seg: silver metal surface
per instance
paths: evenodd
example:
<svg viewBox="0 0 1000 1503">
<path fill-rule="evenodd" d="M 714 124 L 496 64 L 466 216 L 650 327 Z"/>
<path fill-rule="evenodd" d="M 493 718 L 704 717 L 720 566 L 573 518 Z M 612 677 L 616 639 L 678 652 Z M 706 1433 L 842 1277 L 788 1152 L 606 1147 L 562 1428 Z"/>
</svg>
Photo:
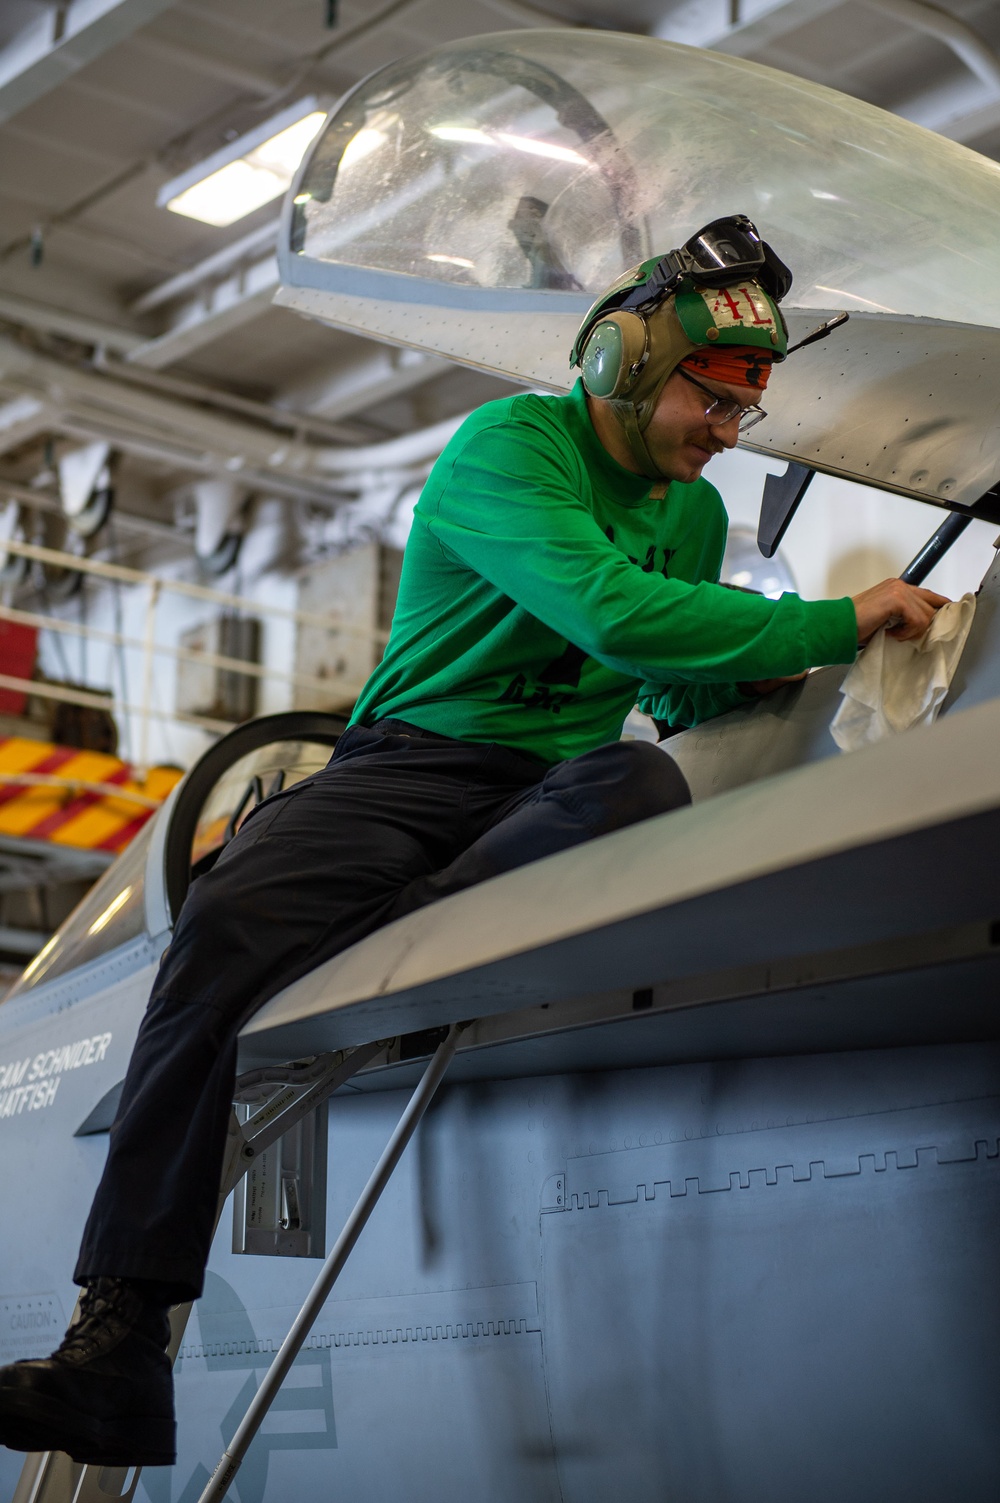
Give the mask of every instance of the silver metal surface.
<svg viewBox="0 0 1000 1503">
<path fill-rule="evenodd" d="M 746 448 L 917 498 L 972 505 L 1000 479 L 1000 332 L 992 328 L 853 311 L 849 323 L 826 339 L 791 356 L 786 365 L 777 369 L 767 391 L 768 420 L 754 429 Z M 799 327 L 801 314 L 789 321 Z"/>
<path fill-rule="evenodd" d="M 480 1017 L 612 987 L 640 987 L 705 971 L 905 935 L 1000 913 L 1000 876 L 989 854 L 1000 831 L 1000 761 L 982 752 L 1000 737 L 1000 701 L 995 700 L 921 730 L 835 760 L 797 768 L 618 832 L 492 880 L 390 925 L 304 977 L 266 1004 L 242 1032 L 242 1057 L 250 1064 L 450 1023 L 472 1011 Z M 945 859 L 958 863 L 946 888 L 932 878 Z"/>
</svg>

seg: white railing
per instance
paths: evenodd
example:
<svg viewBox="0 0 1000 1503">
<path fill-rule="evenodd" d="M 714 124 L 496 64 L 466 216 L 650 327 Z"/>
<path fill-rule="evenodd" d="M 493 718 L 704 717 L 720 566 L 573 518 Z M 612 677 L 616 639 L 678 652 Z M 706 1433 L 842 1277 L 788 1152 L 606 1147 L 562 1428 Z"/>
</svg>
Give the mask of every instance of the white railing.
<svg viewBox="0 0 1000 1503">
<path fill-rule="evenodd" d="M 280 620 L 384 644 L 388 635 L 343 621 L 335 610 L 322 614 L 274 604 L 182 580 L 164 578 L 144 571 L 16 540 L 3 540 L 2 552 L 120 584 L 147 590 L 143 635 L 139 637 L 0 603 L 0 619 L 142 653 L 142 693 L 138 706 L 82 689 L 0 673 L 0 688 L 22 692 L 40 698 L 113 711 L 118 716 L 136 716 L 140 727 L 140 751 L 136 761 L 139 766 L 147 765 L 150 721 L 172 721 L 217 735 L 232 730 L 232 723 L 204 715 L 160 708 L 154 703 L 155 661 L 159 656 L 314 691 L 322 695 L 325 709 L 350 709 L 362 686 L 160 642 L 156 635 L 157 610 L 164 595 L 174 594 L 254 616 Z"/>
</svg>

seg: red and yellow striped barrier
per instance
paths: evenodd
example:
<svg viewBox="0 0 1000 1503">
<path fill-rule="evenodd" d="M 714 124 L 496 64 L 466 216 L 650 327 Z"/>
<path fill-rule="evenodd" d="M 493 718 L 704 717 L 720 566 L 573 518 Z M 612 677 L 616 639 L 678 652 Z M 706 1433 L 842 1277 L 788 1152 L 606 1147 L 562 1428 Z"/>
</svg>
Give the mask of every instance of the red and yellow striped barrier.
<svg viewBox="0 0 1000 1503">
<path fill-rule="evenodd" d="M 183 774 L 174 767 L 153 767 L 141 778 L 132 766 L 109 754 L 70 748 L 19 737 L 0 738 L 0 834 L 119 854 L 142 828 Z"/>
</svg>

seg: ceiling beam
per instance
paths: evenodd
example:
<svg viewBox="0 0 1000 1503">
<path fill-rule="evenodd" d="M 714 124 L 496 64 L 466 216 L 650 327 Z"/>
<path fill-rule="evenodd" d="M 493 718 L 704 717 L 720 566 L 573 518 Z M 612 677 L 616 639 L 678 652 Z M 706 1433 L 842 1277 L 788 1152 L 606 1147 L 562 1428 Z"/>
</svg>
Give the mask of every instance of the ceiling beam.
<svg viewBox="0 0 1000 1503">
<path fill-rule="evenodd" d="M 0 52 L 0 121 L 7 120 L 51 90 L 169 7 L 173 0 L 74 0 L 68 5 L 48 8 L 38 20 L 22 30 Z"/>
<path fill-rule="evenodd" d="M 168 279 L 155 285 L 140 296 L 130 307 L 130 313 L 142 314 L 180 299 L 186 293 L 199 287 L 205 282 L 221 276 L 240 263 L 246 262 L 254 255 L 271 249 L 276 243 L 280 222 L 276 219 L 224 246 L 199 262 L 173 275 Z"/>
<path fill-rule="evenodd" d="M 971 76 L 965 75 L 899 103 L 894 112 L 915 123 L 963 144 L 970 144 L 1000 128 L 1000 95 Z"/>
<path fill-rule="evenodd" d="M 281 80 L 275 75 L 253 69 L 220 56 L 217 52 L 209 54 L 150 32 L 136 38 L 136 44 L 158 59 L 187 70 L 205 74 L 219 82 L 229 83 L 250 93 L 266 98 L 280 90 Z"/>
<path fill-rule="evenodd" d="M 186 358 L 201 348 L 256 317 L 269 307 L 279 283 L 277 258 L 271 253 L 257 259 L 240 265 L 228 275 L 213 282 L 206 282 L 193 297 L 181 304 L 166 331 L 133 349 L 128 357 L 130 363 L 153 369 L 162 369 Z"/>
<path fill-rule="evenodd" d="M 951 50 L 973 74 L 979 77 L 995 94 L 1000 95 L 1000 59 L 977 32 L 963 21 L 940 8 L 920 0 L 863 0 L 867 6 L 902 22 L 906 26 L 933 37 Z"/>
<path fill-rule="evenodd" d="M 0 319 L 7 319 L 22 326 L 76 340 L 125 355 L 145 343 L 144 335 L 95 318 L 50 306 L 16 294 L 0 291 Z"/>
<path fill-rule="evenodd" d="M 128 364 L 159 371 L 190 356 L 222 336 L 259 316 L 270 306 L 279 282 L 277 259 L 271 252 L 254 260 L 244 260 L 223 277 L 206 281 L 199 287 L 194 280 L 194 295 L 178 307 L 167 331 L 136 346 L 128 353 Z M 419 387 L 452 366 L 450 361 L 415 351 L 376 345 L 368 356 L 347 366 L 335 367 L 318 380 L 283 391 L 274 403 L 279 407 L 289 406 L 302 413 L 336 422 Z"/>
<path fill-rule="evenodd" d="M 661 20 L 652 33 L 659 38 L 723 52 L 737 56 L 747 56 L 766 47 L 781 37 L 842 4 L 844 0 L 739 0 L 736 9 L 739 19 L 731 22 L 733 0 L 688 0 Z"/>
<path fill-rule="evenodd" d="M 283 389 L 274 405 L 281 407 L 287 403 L 294 408 L 331 421 L 341 420 L 399 396 L 454 368 L 453 361 L 416 350 L 377 345 L 363 358 L 330 370 L 324 377 L 309 384 Z"/>
<path fill-rule="evenodd" d="M 842 4 L 844 0 L 738 0 L 739 21 L 730 24 L 731 0 L 687 0 L 664 17 L 653 33 L 660 38 L 745 57 L 763 50 L 782 37 Z M 1000 63 L 982 39 L 954 17 L 955 23 L 947 38 L 939 27 L 936 34 L 956 51 L 961 43 L 963 60 L 974 73 L 898 105 L 893 112 L 961 143 L 973 142 L 1000 127 L 1000 104 L 993 85 L 982 82 L 988 73 L 992 80 Z M 936 8 L 906 0 L 867 0 L 874 9 L 891 10 L 902 19 L 904 8 L 911 23 L 923 22 L 920 28 L 926 31 L 944 15 Z"/>
<path fill-rule="evenodd" d="M 957 116 L 943 120 L 939 125 L 931 127 L 951 139 L 964 144 L 970 144 L 1000 129 L 1000 99 L 995 97 Z"/>
</svg>

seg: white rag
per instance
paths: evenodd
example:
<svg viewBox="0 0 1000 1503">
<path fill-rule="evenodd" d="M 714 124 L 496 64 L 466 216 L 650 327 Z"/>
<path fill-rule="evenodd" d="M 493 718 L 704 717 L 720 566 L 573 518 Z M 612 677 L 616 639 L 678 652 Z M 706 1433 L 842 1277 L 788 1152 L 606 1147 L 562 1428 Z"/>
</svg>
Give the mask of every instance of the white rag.
<svg viewBox="0 0 1000 1503">
<path fill-rule="evenodd" d="M 929 724 L 935 720 L 954 675 L 972 625 L 976 604 L 975 596 L 971 592 L 939 609 L 922 638 L 901 642 L 880 629 L 870 641 L 844 679 L 841 689 L 844 698 L 829 728 L 841 751 L 851 751 L 920 724 Z"/>
</svg>

